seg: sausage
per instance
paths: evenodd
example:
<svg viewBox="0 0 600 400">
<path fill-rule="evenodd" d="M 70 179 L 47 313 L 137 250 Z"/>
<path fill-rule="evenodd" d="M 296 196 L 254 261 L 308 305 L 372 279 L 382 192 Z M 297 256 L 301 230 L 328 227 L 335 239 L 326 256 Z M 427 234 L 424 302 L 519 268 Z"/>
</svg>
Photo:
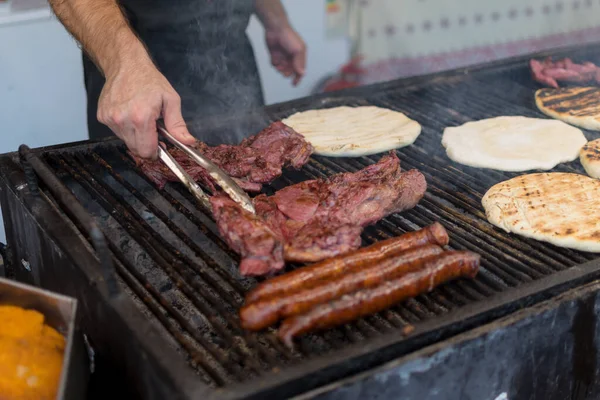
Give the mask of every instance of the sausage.
<svg viewBox="0 0 600 400">
<path fill-rule="evenodd" d="M 444 246 L 448 244 L 449 238 L 445 229 L 440 223 L 436 222 L 431 225 L 417 231 L 407 233 L 397 237 L 378 242 L 370 246 L 305 267 L 296 270 L 265 281 L 248 293 L 245 299 L 246 305 L 261 299 L 284 293 L 288 295 L 323 280 L 344 274 L 352 270 L 358 269 L 381 259 L 386 258 L 408 249 L 429 244 Z"/>
<path fill-rule="evenodd" d="M 422 268 L 403 275 L 398 278 L 388 281 L 377 287 L 361 290 L 328 303 L 314 308 L 306 313 L 286 319 L 282 322 L 278 334 L 279 338 L 289 347 L 293 347 L 293 339 L 299 335 L 312 331 L 325 329 L 352 321 L 358 318 L 381 311 L 404 300 L 432 290 L 437 286 L 448 281 L 461 277 L 475 277 L 479 269 L 480 258 L 478 254 L 465 251 L 447 251 L 425 263 Z"/>
<path fill-rule="evenodd" d="M 422 267 L 425 261 L 443 252 L 441 247 L 434 245 L 429 245 L 411 249 L 392 257 L 375 262 L 366 268 L 338 277 L 333 280 L 293 293 L 264 299 L 246 305 L 240 309 L 240 317 L 242 328 L 250 330 L 260 330 L 274 324 L 280 319 L 289 317 L 303 313 L 318 305 L 337 298 L 343 295 L 357 290 L 376 286 L 388 280 Z"/>
</svg>

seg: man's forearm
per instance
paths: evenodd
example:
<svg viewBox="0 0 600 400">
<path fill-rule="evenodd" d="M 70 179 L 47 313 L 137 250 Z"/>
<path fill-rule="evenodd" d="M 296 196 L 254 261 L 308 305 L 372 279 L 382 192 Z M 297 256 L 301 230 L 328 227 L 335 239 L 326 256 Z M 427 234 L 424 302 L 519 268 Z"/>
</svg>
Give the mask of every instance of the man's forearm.
<svg viewBox="0 0 600 400">
<path fill-rule="evenodd" d="M 257 16 L 267 30 L 278 30 L 289 26 L 289 22 L 284 8 L 280 0 L 254 0 L 255 7 Z"/>
<path fill-rule="evenodd" d="M 144 62 L 150 62 L 150 58 L 144 46 L 131 29 L 123 13 L 115 0 L 48 0 L 56 15 L 67 29 L 81 44 L 83 48 L 95 62 L 105 76 L 110 74 L 129 63 Z"/>
</svg>

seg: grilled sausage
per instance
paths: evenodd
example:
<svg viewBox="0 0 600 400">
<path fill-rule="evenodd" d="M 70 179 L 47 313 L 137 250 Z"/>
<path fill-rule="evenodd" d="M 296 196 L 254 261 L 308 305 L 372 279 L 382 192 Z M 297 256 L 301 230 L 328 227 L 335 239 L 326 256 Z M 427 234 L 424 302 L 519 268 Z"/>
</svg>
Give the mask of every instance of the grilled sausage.
<svg viewBox="0 0 600 400">
<path fill-rule="evenodd" d="M 394 278 L 422 267 L 425 261 L 443 252 L 441 247 L 434 245 L 428 245 L 421 247 L 407 250 L 395 256 L 375 262 L 371 265 L 365 268 L 317 285 L 291 294 L 267 298 L 244 306 L 240 311 L 240 318 L 242 327 L 249 330 L 260 330 L 276 323 L 279 319 L 301 314 L 318 305 L 337 298 L 345 294 L 355 292 L 356 290 L 373 287 Z"/>
<path fill-rule="evenodd" d="M 448 281 L 461 277 L 474 277 L 478 272 L 480 261 L 480 255 L 464 251 L 448 251 L 425 263 L 423 267 L 373 288 L 361 290 L 328 303 L 314 308 L 307 313 L 286 319 L 282 323 L 278 333 L 279 338 L 288 346 L 293 347 L 293 339 L 299 335 L 312 331 L 325 329 L 352 321 L 363 316 L 378 312 L 404 300 L 432 290 L 436 286 Z"/>
<path fill-rule="evenodd" d="M 246 295 L 245 303 L 248 304 L 272 296 L 282 294 L 288 295 L 319 282 L 333 277 L 342 275 L 352 270 L 358 269 L 411 248 L 422 246 L 428 244 L 435 244 L 441 246 L 447 245 L 449 241 L 448 235 L 445 228 L 438 222 L 417 231 L 411 232 L 379 242 L 367 247 L 317 263 L 296 270 L 268 280 L 260 284 Z"/>
</svg>

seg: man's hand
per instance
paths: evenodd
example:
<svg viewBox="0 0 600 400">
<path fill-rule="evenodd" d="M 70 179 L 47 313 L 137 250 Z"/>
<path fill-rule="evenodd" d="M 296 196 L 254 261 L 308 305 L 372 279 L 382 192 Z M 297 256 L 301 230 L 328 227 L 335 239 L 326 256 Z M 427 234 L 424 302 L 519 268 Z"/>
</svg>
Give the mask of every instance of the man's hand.
<svg viewBox="0 0 600 400">
<path fill-rule="evenodd" d="M 281 73 L 287 77 L 294 76 L 293 83 L 295 86 L 299 83 L 305 73 L 306 59 L 306 46 L 304 42 L 291 26 L 288 19 L 283 6 L 280 0 L 254 0 L 255 8 L 257 16 L 264 26 L 266 34 L 266 43 L 270 53 L 272 65 Z"/>
<path fill-rule="evenodd" d="M 117 0 L 49 0 L 54 12 L 69 31 L 81 44 L 102 72 L 106 79 L 99 101 L 97 119 L 113 130 L 126 144 L 133 153 L 144 158 L 154 158 L 157 154 L 158 136 L 156 122 L 162 116 L 168 131 L 184 143 L 192 144 L 195 140 L 188 132 L 181 114 L 180 98 L 164 76 L 156 69 L 143 45 L 131 29 L 123 13 Z"/>
<path fill-rule="evenodd" d="M 272 65 L 283 75 L 286 77 L 294 76 L 293 85 L 296 86 L 300 81 L 305 73 L 306 59 L 306 45 L 299 35 L 288 25 L 282 29 L 266 31 L 266 43 L 270 53 Z"/>
<path fill-rule="evenodd" d="M 184 143 L 191 144 L 195 143 L 195 138 L 189 134 L 181 113 L 180 97 L 162 74 L 156 69 L 152 63 L 142 63 L 142 65 L 129 65 L 119 69 L 107 78 L 99 100 L 97 117 L 99 121 L 108 126 L 117 136 L 121 138 L 133 153 L 143 158 L 154 158 L 157 154 L 158 137 L 157 130 L 157 119 L 163 117 L 167 131 Z"/>
</svg>

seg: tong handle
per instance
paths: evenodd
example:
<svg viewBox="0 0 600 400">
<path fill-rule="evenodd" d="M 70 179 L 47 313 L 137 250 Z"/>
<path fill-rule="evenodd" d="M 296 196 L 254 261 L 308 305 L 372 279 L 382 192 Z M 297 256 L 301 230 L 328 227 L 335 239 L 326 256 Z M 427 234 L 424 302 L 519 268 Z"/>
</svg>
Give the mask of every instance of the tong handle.
<svg viewBox="0 0 600 400">
<path fill-rule="evenodd" d="M 200 187 L 167 151 L 159 145 L 158 148 L 158 153 L 159 157 L 188 189 L 200 203 L 204 207 L 208 210 L 212 210 L 208 196 Z"/>
</svg>

